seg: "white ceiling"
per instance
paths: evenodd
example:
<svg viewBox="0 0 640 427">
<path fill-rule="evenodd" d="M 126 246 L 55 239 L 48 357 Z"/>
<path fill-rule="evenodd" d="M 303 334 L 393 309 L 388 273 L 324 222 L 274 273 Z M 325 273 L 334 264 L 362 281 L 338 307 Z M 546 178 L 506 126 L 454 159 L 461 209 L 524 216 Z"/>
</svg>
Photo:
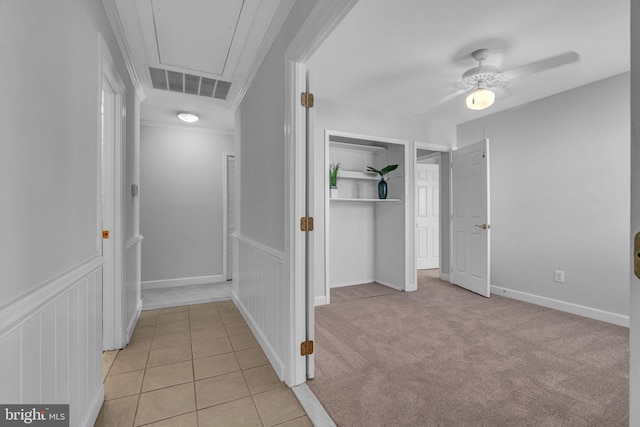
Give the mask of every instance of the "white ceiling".
<svg viewBox="0 0 640 427">
<path fill-rule="evenodd" d="M 440 118 L 456 124 L 509 108 L 627 71 L 630 67 L 629 0 L 409 0 L 360 0 L 313 56 L 310 63 L 315 83 L 315 97 L 362 107 L 389 110 L 436 120 Z M 496 103 L 484 111 L 473 111 L 466 108 L 464 95 L 443 103 L 444 98 L 458 91 L 462 73 L 478 64 L 469 55 L 478 48 L 490 48 L 493 52 L 486 62 L 507 70 L 571 51 L 581 55 L 578 62 L 516 79 L 507 88 L 513 95 L 497 91 Z"/>
<path fill-rule="evenodd" d="M 103 0 L 108 11 L 112 6 L 117 12 L 116 33 L 119 25 L 125 46 L 144 92 L 144 100 L 141 105 L 141 120 L 171 124 L 184 124 L 175 117 L 177 112 L 186 110 L 201 115 L 201 121 L 188 126 L 224 130 L 234 130 L 234 118 L 231 111 L 239 100 L 293 4 L 292 0 Z M 169 71 L 195 76 L 197 92 L 204 87 L 205 79 L 210 83 L 214 81 L 215 92 L 206 96 L 155 89 L 151 79 L 150 67 Z M 226 83 L 231 83 L 227 99 L 218 99 L 218 89 Z"/>
<path fill-rule="evenodd" d="M 629 0 L 492 0 L 360 0 L 309 61 L 314 77 L 316 98 L 359 107 L 393 111 L 420 118 L 457 124 L 602 79 L 629 70 Z M 248 82 L 293 3 L 288 0 L 102 0 L 115 3 L 129 51 L 146 96 L 141 108 L 141 119 L 178 125 L 177 111 L 192 111 L 203 118 L 193 126 L 233 131 L 233 116 L 230 110 L 242 95 L 242 88 Z M 484 111 L 471 111 L 464 106 L 465 95 L 443 101 L 460 88 L 461 74 L 478 64 L 469 55 L 478 48 L 492 49 L 487 62 L 506 70 L 572 51 L 580 55 L 578 62 L 516 79 L 510 82 L 507 92 L 497 91 L 497 103 Z M 232 82 L 227 100 L 153 89 L 148 70 L 149 66 Z"/>
</svg>

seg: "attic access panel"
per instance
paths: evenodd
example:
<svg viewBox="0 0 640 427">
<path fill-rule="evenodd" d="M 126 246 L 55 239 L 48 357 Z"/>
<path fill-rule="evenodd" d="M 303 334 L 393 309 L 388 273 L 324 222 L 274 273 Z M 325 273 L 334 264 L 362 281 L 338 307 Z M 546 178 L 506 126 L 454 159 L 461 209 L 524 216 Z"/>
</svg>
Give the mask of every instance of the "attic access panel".
<svg viewBox="0 0 640 427">
<path fill-rule="evenodd" d="M 236 35 L 236 30 L 244 4 L 244 0 L 152 0 L 155 34 L 160 64 L 212 74 L 223 75 L 229 54 Z"/>
</svg>

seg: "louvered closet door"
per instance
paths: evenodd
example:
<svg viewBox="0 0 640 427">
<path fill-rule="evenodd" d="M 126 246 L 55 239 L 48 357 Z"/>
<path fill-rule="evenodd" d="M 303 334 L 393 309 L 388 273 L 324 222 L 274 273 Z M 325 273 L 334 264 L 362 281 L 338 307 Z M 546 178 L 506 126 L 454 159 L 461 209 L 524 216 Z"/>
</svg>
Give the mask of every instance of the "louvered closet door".
<svg viewBox="0 0 640 427">
<path fill-rule="evenodd" d="M 235 230 L 235 197 L 236 193 L 235 176 L 235 156 L 231 155 L 226 156 L 227 186 L 227 198 L 226 202 L 227 230 L 226 229 L 227 237 L 227 280 L 231 280 L 233 271 L 233 239 L 232 235 Z"/>
</svg>

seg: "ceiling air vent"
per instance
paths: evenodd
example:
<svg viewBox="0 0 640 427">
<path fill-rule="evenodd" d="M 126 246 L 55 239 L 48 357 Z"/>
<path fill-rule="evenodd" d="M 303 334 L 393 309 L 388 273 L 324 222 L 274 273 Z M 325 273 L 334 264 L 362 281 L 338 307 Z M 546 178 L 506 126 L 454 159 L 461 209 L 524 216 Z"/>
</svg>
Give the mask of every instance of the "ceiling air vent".
<svg viewBox="0 0 640 427">
<path fill-rule="evenodd" d="M 158 89 L 184 93 L 219 99 L 226 100 L 231 86 L 230 82 L 212 79 L 190 74 L 185 74 L 173 71 L 150 67 L 149 70 L 153 88 Z"/>
</svg>

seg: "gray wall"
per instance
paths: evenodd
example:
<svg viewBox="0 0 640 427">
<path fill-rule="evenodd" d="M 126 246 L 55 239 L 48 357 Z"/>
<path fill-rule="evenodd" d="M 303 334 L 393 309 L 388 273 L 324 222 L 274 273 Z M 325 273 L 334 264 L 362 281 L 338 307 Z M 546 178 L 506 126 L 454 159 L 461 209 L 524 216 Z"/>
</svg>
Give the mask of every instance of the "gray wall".
<svg viewBox="0 0 640 427">
<path fill-rule="evenodd" d="M 140 226 L 144 241 L 142 249 L 142 282 L 223 275 L 223 152 L 233 152 L 233 135 L 197 130 L 142 125 L 141 130 L 141 178 L 140 191 L 141 215 Z"/>
<path fill-rule="evenodd" d="M 484 133 L 490 139 L 491 185 L 491 277 L 493 285 L 622 315 L 629 315 L 628 241 L 629 201 L 629 74 L 626 73 L 531 103 L 517 109 L 501 112 L 458 126 L 458 145 L 463 146 L 481 139 Z M 566 271 L 566 282 L 561 284 L 553 282 L 555 269 Z"/>
</svg>

